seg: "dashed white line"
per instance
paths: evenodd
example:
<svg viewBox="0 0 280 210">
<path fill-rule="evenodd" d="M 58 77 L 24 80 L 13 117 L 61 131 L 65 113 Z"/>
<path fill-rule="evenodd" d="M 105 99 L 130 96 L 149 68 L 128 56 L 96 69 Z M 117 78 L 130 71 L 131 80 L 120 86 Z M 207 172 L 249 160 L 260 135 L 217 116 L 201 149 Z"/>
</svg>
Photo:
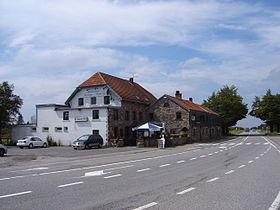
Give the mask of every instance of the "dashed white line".
<svg viewBox="0 0 280 210">
<path fill-rule="evenodd" d="M 182 160 L 175 162 L 179 164 L 180 163 L 184 163 L 185 161 L 186 160 Z"/>
<path fill-rule="evenodd" d="M 246 143 L 246 145 L 251 145 L 251 143 Z"/>
<path fill-rule="evenodd" d="M 210 153 L 209 152 L 208 156 L 212 156 L 214 154 Z"/>
<path fill-rule="evenodd" d="M 235 172 L 234 170 L 231 170 L 227 172 L 224 174 L 228 175 Z"/>
<path fill-rule="evenodd" d="M 206 157 L 206 155 L 201 155 L 200 158 L 202 158 Z"/>
<path fill-rule="evenodd" d="M 259 157 L 255 157 L 255 159 L 259 159 Z"/>
<path fill-rule="evenodd" d="M 260 145 L 262 143 L 255 143 L 255 145 Z"/>
<path fill-rule="evenodd" d="M 217 154 L 220 152 L 217 151 L 213 153 Z"/>
<path fill-rule="evenodd" d="M 26 192 L 22 192 L 10 194 L 0 196 L 0 199 L 3 198 L 11 197 L 16 196 L 27 194 L 31 193 L 33 191 L 24 191 Z"/>
<path fill-rule="evenodd" d="M 218 177 L 216 177 L 212 179 L 205 181 L 208 183 L 213 182 L 221 178 Z"/>
<path fill-rule="evenodd" d="M 260 156 L 264 156 L 264 154 L 260 154 Z"/>
<path fill-rule="evenodd" d="M 270 207 L 269 210 L 277 210 L 280 206 L 280 190 L 276 198 Z"/>
<path fill-rule="evenodd" d="M 190 192 L 196 189 L 197 188 L 190 187 L 192 188 L 189 188 L 180 192 L 177 193 L 177 195 L 182 195 L 186 193 Z"/>
<path fill-rule="evenodd" d="M 106 179 L 113 178 L 122 176 L 122 174 L 118 174 L 114 175 L 105 177 L 103 178 Z"/>
<path fill-rule="evenodd" d="M 251 160 L 249 161 L 247 162 L 249 163 L 253 163 L 255 161 Z"/>
<path fill-rule="evenodd" d="M 242 168 L 246 166 L 247 165 L 241 165 L 237 168 Z"/>
<path fill-rule="evenodd" d="M 143 168 L 145 169 L 140 169 L 136 171 L 138 172 L 142 172 L 152 170 L 149 168 Z"/>
<path fill-rule="evenodd" d="M 81 181 L 80 182 L 76 182 L 62 185 L 59 185 L 58 188 L 61 188 L 75 185 L 82 184 L 85 182 Z"/>
<path fill-rule="evenodd" d="M 159 203 L 153 202 L 148 204 L 147 204 L 143 206 L 133 209 L 135 210 L 141 210 L 149 208 L 158 204 Z"/>
<path fill-rule="evenodd" d="M 196 160 L 198 158 L 192 158 L 189 160 Z"/>
<path fill-rule="evenodd" d="M 161 168 L 162 167 L 170 166 L 172 164 L 166 164 L 158 166 Z"/>
</svg>

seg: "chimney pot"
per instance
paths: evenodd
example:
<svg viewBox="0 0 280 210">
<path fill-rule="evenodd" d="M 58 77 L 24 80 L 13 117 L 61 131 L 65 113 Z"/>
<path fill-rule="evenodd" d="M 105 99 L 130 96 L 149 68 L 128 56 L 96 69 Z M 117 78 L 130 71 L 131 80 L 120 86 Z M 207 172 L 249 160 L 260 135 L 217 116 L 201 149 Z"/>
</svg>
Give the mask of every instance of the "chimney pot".
<svg viewBox="0 0 280 210">
<path fill-rule="evenodd" d="M 175 97 L 178 99 L 182 99 L 182 95 L 178 89 L 175 94 Z"/>
<path fill-rule="evenodd" d="M 191 96 L 189 99 L 190 102 L 193 102 L 193 98 Z"/>
<path fill-rule="evenodd" d="M 133 84 L 134 83 L 134 79 L 133 78 L 129 78 L 129 82 Z"/>
</svg>

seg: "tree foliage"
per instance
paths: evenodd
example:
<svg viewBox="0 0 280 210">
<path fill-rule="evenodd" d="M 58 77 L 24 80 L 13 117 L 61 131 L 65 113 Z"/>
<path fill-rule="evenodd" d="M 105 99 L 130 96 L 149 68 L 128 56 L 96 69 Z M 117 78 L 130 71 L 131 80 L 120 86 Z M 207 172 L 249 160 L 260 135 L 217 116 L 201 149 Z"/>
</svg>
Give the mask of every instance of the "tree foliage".
<svg viewBox="0 0 280 210">
<path fill-rule="evenodd" d="M 9 85 L 8 82 L 4 81 L 5 82 L 0 83 L 0 139 L 1 137 L 1 130 L 11 124 L 17 121 L 19 116 L 21 116 L 19 110 L 21 107 L 23 103 L 22 99 L 18 96 L 14 94 L 13 93 L 14 89 L 14 85 Z"/>
<path fill-rule="evenodd" d="M 264 121 L 270 126 L 271 132 L 275 131 L 280 132 L 280 105 L 280 94 L 275 94 L 274 96 L 271 92 L 271 90 L 267 90 L 266 94 L 262 98 L 257 96 L 256 95 L 255 100 L 252 105 L 252 109 L 250 113 L 250 115 L 258 118 Z"/>
<path fill-rule="evenodd" d="M 222 120 L 222 125 L 224 133 L 224 134 L 228 134 L 228 128 L 235 125 L 237 121 L 242 119 L 245 118 L 248 112 L 247 104 L 243 104 L 243 98 L 237 93 L 238 89 L 233 85 L 231 86 L 225 86 L 218 91 L 217 93 L 215 92 L 206 100 L 204 100 L 203 105 L 209 108 L 219 114 Z"/>
</svg>

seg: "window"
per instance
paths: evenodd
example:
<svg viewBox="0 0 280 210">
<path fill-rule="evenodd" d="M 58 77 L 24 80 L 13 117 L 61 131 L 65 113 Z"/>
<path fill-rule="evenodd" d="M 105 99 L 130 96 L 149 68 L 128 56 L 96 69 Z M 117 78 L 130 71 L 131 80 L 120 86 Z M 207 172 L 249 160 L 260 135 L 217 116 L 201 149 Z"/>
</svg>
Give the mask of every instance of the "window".
<svg viewBox="0 0 280 210">
<path fill-rule="evenodd" d="M 99 130 L 92 130 L 92 134 L 99 134 Z"/>
<path fill-rule="evenodd" d="M 79 106 L 83 106 L 84 104 L 84 99 L 83 98 L 79 98 L 78 100 L 78 104 Z"/>
<path fill-rule="evenodd" d="M 68 132 L 68 127 L 64 127 L 64 132 Z"/>
<path fill-rule="evenodd" d="M 96 104 L 96 97 L 91 97 L 91 104 Z"/>
<path fill-rule="evenodd" d="M 95 119 L 99 119 L 99 110 L 93 110 L 92 114 L 92 118 Z"/>
<path fill-rule="evenodd" d="M 170 132 L 170 134 L 176 134 L 176 129 L 171 129 Z"/>
<path fill-rule="evenodd" d="M 104 96 L 104 104 L 110 104 L 110 96 Z"/>
<path fill-rule="evenodd" d="M 119 119 L 118 114 L 118 110 L 116 109 L 114 109 L 113 119 L 116 120 L 118 120 Z"/>
<path fill-rule="evenodd" d="M 132 114 L 133 120 L 136 120 L 136 111 L 133 111 Z"/>
<path fill-rule="evenodd" d="M 62 132 L 62 127 L 55 127 L 55 132 Z"/>
<path fill-rule="evenodd" d="M 170 104 L 168 103 L 164 103 L 164 107 L 170 107 Z"/>
<path fill-rule="evenodd" d="M 65 111 L 64 113 L 63 111 L 63 120 L 69 120 L 69 111 Z"/>
<path fill-rule="evenodd" d="M 143 119 L 143 113 L 141 112 L 139 112 L 139 120 L 142 121 Z"/>
<path fill-rule="evenodd" d="M 181 120 L 182 118 L 182 113 L 180 112 L 176 112 L 176 120 Z"/>
<path fill-rule="evenodd" d="M 130 119 L 130 115 L 129 111 L 125 111 L 125 120 L 129 121 Z"/>
<path fill-rule="evenodd" d="M 49 128 L 47 127 L 43 127 L 42 130 L 42 132 L 49 132 Z"/>
<path fill-rule="evenodd" d="M 32 127 L 31 130 L 31 132 L 36 132 L 36 127 Z"/>
</svg>

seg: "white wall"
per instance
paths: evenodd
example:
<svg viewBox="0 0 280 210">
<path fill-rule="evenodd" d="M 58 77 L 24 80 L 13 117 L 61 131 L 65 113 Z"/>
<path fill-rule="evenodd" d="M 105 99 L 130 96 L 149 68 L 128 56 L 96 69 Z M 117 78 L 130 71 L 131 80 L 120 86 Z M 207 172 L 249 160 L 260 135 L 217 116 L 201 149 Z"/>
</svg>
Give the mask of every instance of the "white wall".
<svg viewBox="0 0 280 210">
<path fill-rule="evenodd" d="M 49 135 L 52 139 L 58 143 L 60 142 L 63 145 L 71 145 L 72 142 L 82 135 L 87 134 L 92 134 L 92 130 L 99 130 L 99 134 L 103 137 L 105 144 L 107 137 L 107 108 L 97 108 L 93 110 L 99 110 L 99 119 L 92 119 L 92 109 L 83 109 L 79 110 L 75 109 L 75 110 L 70 109 L 66 110 L 55 110 L 55 106 L 50 106 L 48 107 L 37 107 L 37 131 L 36 135 L 40 137 L 45 140 Z M 75 121 L 75 117 L 87 117 L 88 121 L 83 122 Z M 69 111 L 69 120 L 63 120 L 63 111 Z M 50 129 L 47 131 L 43 131 L 43 127 L 47 127 Z M 56 128 L 62 128 L 61 131 L 56 130 Z M 69 129 L 65 130 L 66 126 Z"/>
</svg>

